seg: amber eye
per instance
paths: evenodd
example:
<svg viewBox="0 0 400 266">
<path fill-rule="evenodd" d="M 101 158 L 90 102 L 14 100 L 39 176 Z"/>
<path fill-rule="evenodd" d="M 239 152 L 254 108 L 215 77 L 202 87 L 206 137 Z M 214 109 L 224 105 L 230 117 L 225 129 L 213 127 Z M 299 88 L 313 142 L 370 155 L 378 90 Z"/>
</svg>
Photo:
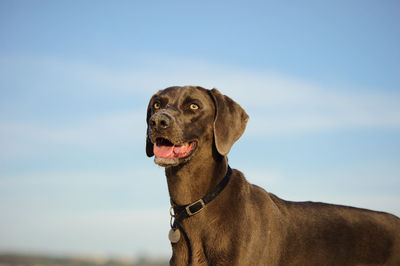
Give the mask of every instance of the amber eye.
<svg viewBox="0 0 400 266">
<path fill-rule="evenodd" d="M 196 104 L 191 104 L 190 107 L 190 109 L 195 110 L 199 109 L 199 106 Z"/>
<path fill-rule="evenodd" d="M 154 109 L 157 109 L 155 110 L 160 109 L 161 106 L 160 103 L 157 102 L 153 104 Z"/>
</svg>

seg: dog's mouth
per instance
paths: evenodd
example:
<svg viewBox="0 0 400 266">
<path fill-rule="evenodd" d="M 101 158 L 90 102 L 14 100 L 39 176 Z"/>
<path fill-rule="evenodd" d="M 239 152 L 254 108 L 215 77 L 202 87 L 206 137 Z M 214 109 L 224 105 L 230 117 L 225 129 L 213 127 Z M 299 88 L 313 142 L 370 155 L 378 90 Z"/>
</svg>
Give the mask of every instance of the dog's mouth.
<svg viewBox="0 0 400 266">
<path fill-rule="evenodd" d="M 193 140 L 194 141 L 190 141 L 180 144 L 173 144 L 169 139 L 159 137 L 157 138 L 153 147 L 153 152 L 156 158 L 156 162 L 160 164 L 177 164 L 180 159 L 186 159 L 192 155 L 197 146 L 197 141 Z"/>
</svg>

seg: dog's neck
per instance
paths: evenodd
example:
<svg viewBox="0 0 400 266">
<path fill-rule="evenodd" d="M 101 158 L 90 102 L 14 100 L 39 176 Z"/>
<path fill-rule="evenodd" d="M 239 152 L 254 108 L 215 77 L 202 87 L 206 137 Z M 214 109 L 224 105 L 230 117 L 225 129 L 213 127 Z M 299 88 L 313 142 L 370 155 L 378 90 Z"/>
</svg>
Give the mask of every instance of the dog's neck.
<svg viewBox="0 0 400 266">
<path fill-rule="evenodd" d="M 217 159 L 211 160 L 206 164 L 202 165 L 196 164 L 191 161 L 179 166 L 166 168 L 166 175 L 170 197 L 172 202 L 179 205 L 184 205 L 189 204 L 202 198 L 209 191 L 217 185 L 225 175 L 227 170 L 228 164 L 226 156 Z"/>
</svg>

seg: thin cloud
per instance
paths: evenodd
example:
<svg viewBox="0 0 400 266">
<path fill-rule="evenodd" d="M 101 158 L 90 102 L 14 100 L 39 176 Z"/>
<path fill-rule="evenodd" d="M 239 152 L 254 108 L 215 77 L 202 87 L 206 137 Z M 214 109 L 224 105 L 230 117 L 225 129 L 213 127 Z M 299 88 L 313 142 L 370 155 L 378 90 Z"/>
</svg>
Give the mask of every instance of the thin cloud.
<svg viewBox="0 0 400 266">
<path fill-rule="evenodd" d="M 105 147 L 117 143 L 126 143 L 141 142 L 145 133 L 144 121 L 146 104 L 151 95 L 158 90 L 173 85 L 184 85 L 188 84 L 199 85 L 209 88 L 216 87 L 240 103 L 250 115 L 246 137 L 258 137 L 272 135 L 284 135 L 359 128 L 400 128 L 400 107 L 397 103 L 400 95 L 393 92 L 327 88 L 314 83 L 267 71 L 238 68 L 195 59 L 188 60 L 158 56 L 148 56 L 136 57 L 131 66 L 123 69 L 116 69 L 83 62 L 53 58 L 21 57 L 14 58 L 2 56 L 1 64 L 11 64 L 7 74 L 3 76 L 5 85 L 10 84 L 10 77 L 17 75 L 19 71 L 30 73 L 19 86 L 33 86 L 39 95 L 45 95 L 46 91 L 61 90 L 68 94 L 88 99 L 94 98 L 107 99 L 111 97 L 116 102 L 132 97 L 132 107 L 135 111 L 122 113 L 114 110 L 107 116 L 101 115 L 108 110 L 100 109 L 99 113 L 86 116 L 85 121 L 78 119 L 72 124 L 59 126 L 51 120 L 44 123 L 33 123 L 29 121 L 9 122 L 3 120 L 0 124 L 3 146 L 10 153 L 28 150 L 30 145 L 37 146 L 37 143 L 64 143 L 82 145 L 89 147 Z M 37 105 L 47 100 L 39 97 Z M 18 101 L 14 107 L 8 104 L 8 108 L 18 108 Z M 47 75 L 34 75 L 38 71 Z M 26 100 L 21 100 L 20 105 L 24 105 Z"/>
<path fill-rule="evenodd" d="M 47 149 L 54 149 L 71 146 L 88 149 L 93 148 L 99 149 L 128 146 L 134 147 L 139 143 L 135 141 L 139 139 L 144 141 L 145 127 L 145 120 L 141 111 L 133 111 L 81 119 L 65 125 L 54 125 L 50 123 L 35 123 L 28 121 L 4 121 L 0 122 L 0 142 L 2 147 L 0 155 L 4 157 L 13 157 L 26 154 L 34 155 L 33 154 L 42 152 Z"/>
</svg>

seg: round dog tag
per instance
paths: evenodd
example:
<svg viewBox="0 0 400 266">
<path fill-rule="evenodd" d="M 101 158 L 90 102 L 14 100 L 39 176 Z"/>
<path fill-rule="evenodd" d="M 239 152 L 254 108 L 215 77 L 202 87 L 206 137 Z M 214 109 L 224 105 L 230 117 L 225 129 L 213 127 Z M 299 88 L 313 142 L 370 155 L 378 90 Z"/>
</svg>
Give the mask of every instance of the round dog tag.
<svg viewBox="0 0 400 266">
<path fill-rule="evenodd" d="M 168 235 L 170 242 L 175 244 L 176 243 L 180 240 L 180 236 L 181 236 L 179 229 L 175 229 L 171 228 Z"/>
</svg>

